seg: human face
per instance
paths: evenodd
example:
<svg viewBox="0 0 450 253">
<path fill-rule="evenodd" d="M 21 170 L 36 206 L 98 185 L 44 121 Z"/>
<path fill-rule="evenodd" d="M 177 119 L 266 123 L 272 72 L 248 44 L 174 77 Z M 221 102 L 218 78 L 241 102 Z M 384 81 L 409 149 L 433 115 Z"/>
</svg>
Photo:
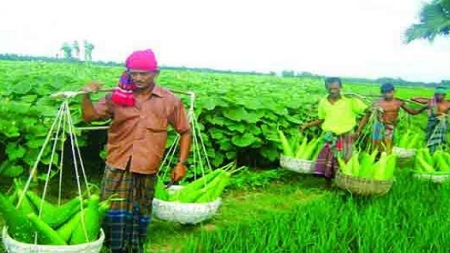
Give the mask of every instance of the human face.
<svg viewBox="0 0 450 253">
<path fill-rule="evenodd" d="M 383 92 L 383 98 L 386 100 L 392 100 L 394 97 L 394 92 L 392 89 L 391 91 Z"/>
<path fill-rule="evenodd" d="M 339 82 L 332 82 L 334 83 L 330 83 L 327 85 L 327 89 L 328 91 L 330 96 L 335 97 L 339 96 L 340 94 L 341 88 L 341 84 L 340 86 Z"/>
<path fill-rule="evenodd" d="M 152 72 L 139 70 L 133 69 L 132 68 L 129 72 L 132 81 L 136 86 L 138 90 L 144 90 L 150 88 L 154 83 L 156 76 L 157 78 L 158 72 L 156 71 Z"/>
</svg>

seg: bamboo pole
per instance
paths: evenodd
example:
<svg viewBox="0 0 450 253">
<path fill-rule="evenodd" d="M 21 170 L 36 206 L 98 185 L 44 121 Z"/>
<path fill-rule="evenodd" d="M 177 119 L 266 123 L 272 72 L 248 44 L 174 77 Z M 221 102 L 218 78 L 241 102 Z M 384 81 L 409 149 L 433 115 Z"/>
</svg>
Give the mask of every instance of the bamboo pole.
<svg viewBox="0 0 450 253">
<path fill-rule="evenodd" d="M 343 95 L 357 96 L 358 97 L 362 99 L 366 99 L 369 100 L 368 97 L 372 97 L 379 98 L 383 97 L 380 95 L 376 95 L 372 94 L 362 95 L 357 93 L 351 92 L 347 92 L 349 93 L 343 93 Z M 415 101 L 409 100 L 410 99 L 394 98 L 405 102 L 413 103 L 418 105 L 422 105 L 422 106 L 424 105 Z"/>
<path fill-rule="evenodd" d="M 77 127 L 75 128 L 81 131 L 99 130 L 105 130 L 109 129 L 109 126 L 89 126 L 85 127 Z"/>
<path fill-rule="evenodd" d="M 50 95 L 51 98 L 56 98 L 54 99 L 61 98 L 70 98 L 75 97 L 80 95 L 93 93 L 95 92 L 79 91 L 63 91 L 61 92 L 57 92 Z M 174 93 L 188 95 L 192 97 L 195 97 L 195 93 L 191 91 L 185 91 L 174 89 L 169 89 L 170 91 Z M 113 88 L 109 88 L 105 89 L 101 89 L 97 92 L 110 92 L 114 90 Z"/>
<path fill-rule="evenodd" d="M 71 98 L 75 97 L 79 95 L 88 94 L 94 92 L 80 91 L 65 91 L 61 92 L 57 92 L 50 95 L 50 97 L 55 99 L 62 98 Z M 196 96 L 194 92 L 190 91 L 184 91 L 176 89 L 169 89 L 170 91 L 174 93 L 179 94 L 189 95 L 191 99 L 191 107 L 194 101 Z M 81 131 L 100 130 L 105 130 L 109 129 L 109 126 L 88 126 L 84 127 L 76 127 L 76 129 Z M 110 92 L 114 90 L 113 88 L 108 88 L 104 89 L 101 89 L 97 92 Z"/>
</svg>

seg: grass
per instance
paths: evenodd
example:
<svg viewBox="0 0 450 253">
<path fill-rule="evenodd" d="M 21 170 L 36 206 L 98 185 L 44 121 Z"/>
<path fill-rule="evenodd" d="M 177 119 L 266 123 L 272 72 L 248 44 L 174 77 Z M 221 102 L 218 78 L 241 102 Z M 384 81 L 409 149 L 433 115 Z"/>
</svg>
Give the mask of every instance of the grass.
<svg viewBox="0 0 450 253">
<path fill-rule="evenodd" d="M 149 249 L 153 252 L 181 252 L 182 246 L 194 235 L 200 235 L 205 232 L 211 232 L 225 229 L 236 224 L 250 224 L 256 220 L 266 220 L 275 215 L 279 215 L 288 213 L 293 209 L 317 199 L 323 196 L 323 192 L 319 189 L 322 185 L 322 181 L 311 177 L 297 174 L 280 172 L 283 178 L 268 184 L 264 187 L 259 187 L 255 189 L 242 190 L 231 190 L 224 196 L 223 201 L 217 213 L 212 220 L 206 221 L 199 225 L 183 225 L 154 219 L 149 228 Z"/>
<path fill-rule="evenodd" d="M 302 252 L 447 252 L 450 247 L 450 219 L 448 219 L 450 188 L 448 184 L 441 185 L 412 179 L 406 169 L 412 166 L 413 159 L 399 160 L 400 168 L 397 172 L 397 179 L 390 193 L 381 197 L 368 198 L 355 196 L 340 190 L 325 191 L 321 189 L 323 181 L 308 175 L 302 175 L 284 170 L 256 171 L 244 173 L 234 179 L 230 188 L 223 197 L 223 202 L 214 218 L 197 225 L 185 225 L 159 220 L 154 218 L 149 228 L 149 234 L 146 252 Z M 109 252 L 104 248 L 103 253 Z"/>
<path fill-rule="evenodd" d="M 359 244 L 368 241 L 367 247 L 381 245 L 375 242 L 378 235 L 384 231 L 389 231 L 392 237 L 380 237 L 380 243 L 394 244 L 393 238 L 406 245 L 406 241 L 425 250 L 437 250 L 426 246 L 426 239 L 423 247 L 414 243 L 419 233 L 433 233 L 433 228 L 439 219 L 446 219 L 441 215 L 435 215 L 432 211 L 445 206 L 441 199 L 426 194 L 442 194 L 436 187 L 425 184 L 411 185 L 396 184 L 392 192 L 387 197 L 371 200 L 350 197 L 341 191 L 326 193 L 318 189 L 322 185 L 322 181 L 311 177 L 292 173 L 280 173 L 273 170 L 262 173 L 253 173 L 236 178 L 230 190 L 224 195 L 223 202 L 217 214 L 213 219 L 196 226 L 185 226 L 163 221 L 154 220 L 149 227 L 149 246 L 152 252 L 198 252 L 200 248 L 207 251 L 208 245 L 216 246 L 223 252 L 241 252 L 243 248 L 248 252 L 264 252 L 267 241 L 273 253 L 284 248 L 298 253 L 303 249 L 309 252 L 335 252 L 359 250 L 363 252 L 368 249 Z M 237 106 L 252 111 L 251 107 L 247 107 L 241 102 L 261 104 L 260 98 L 274 98 L 273 102 L 267 99 L 266 113 L 280 119 L 276 122 L 268 119 L 269 125 L 285 121 L 284 117 L 275 116 L 279 111 L 272 108 L 296 108 L 288 103 L 277 103 L 286 97 L 274 95 L 273 90 L 282 90 L 287 87 L 297 92 L 299 96 L 293 96 L 299 101 L 285 100 L 302 104 L 306 102 L 308 106 L 293 110 L 291 116 L 299 117 L 303 121 L 308 120 L 317 113 L 309 103 L 323 96 L 323 82 L 309 78 L 285 78 L 214 74 L 203 74 L 187 71 L 180 72 L 170 71 L 163 71 L 160 82 L 169 87 L 195 91 L 200 93 L 196 109 L 203 109 L 203 124 L 217 125 L 211 119 L 224 119 L 219 111 L 206 109 L 212 105 L 220 107 Z M 50 79 L 36 80 L 40 87 L 52 83 L 55 90 L 69 90 L 76 87 L 93 73 L 74 68 L 76 78 L 71 78 L 67 66 L 50 64 L 44 68 L 39 64 L 37 71 L 51 71 Z M 398 226 L 392 226 L 389 221 L 400 223 L 404 218 L 423 219 L 422 212 L 434 217 L 430 226 L 422 226 L 414 219 L 418 233 L 411 232 L 411 228 L 400 227 L 409 231 L 413 239 L 401 237 Z M 418 95 L 429 96 L 433 93 L 430 89 L 399 87 L 398 97 L 408 98 Z M 352 85 L 344 85 L 345 92 L 357 91 L 366 94 L 380 94 L 378 85 Z M 401 124 L 403 129 L 409 129 L 409 125 L 425 126 L 425 113 L 420 116 L 400 118 L 404 123 L 413 119 L 418 124 Z M 111 80 L 115 82 L 118 68 L 103 69 L 98 71 L 104 81 Z M 74 197 L 77 193 L 65 184 L 64 192 L 67 197 Z M 226 128 L 226 132 L 218 129 L 227 136 L 237 135 L 239 131 Z M 331 214 L 338 210 L 346 213 L 337 221 Z M 98 154 L 91 150 L 94 144 L 90 142 L 89 147 L 93 155 L 85 160 L 97 159 Z M 257 164 L 251 153 L 245 164 Z M 201 100 L 201 94 L 212 94 L 211 100 Z M 49 91 L 45 89 L 35 91 L 42 96 L 47 96 Z M 374 219 L 371 224 L 362 216 L 371 214 Z M 242 126 L 240 120 L 232 121 L 227 121 L 234 126 Z M 58 87 L 52 77 L 57 76 L 63 86 Z M 441 222 L 442 231 L 449 231 L 447 223 Z M 5 192 L 10 183 L 3 183 L 0 177 L 1 186 Z M 52 187 L 52 194 L 47 199 L 54 200 L 56 187 Z M 241 92 L 226 92 L 230 86 L 232 91 L 241 86 Z M 371 226 L 370 238 L 357 234 L 370 231 Z M 392 208 L 391 213 L 378 211 L 387 207 Z M 1 65 L 14 64 L 13 69 L 19 69 L 16 62 L 6 63 Z M 265 151 L 275 151 L 274 146 L 267 146 Z M 99 182 L 99 178 L 95 176 L 88 181 Z M 223 154 L 228 156 L 231 150 L 226 148 Z M 376 252 L 385 252 L 383 248 L 374 248 Z M 434 237 L 424 237 L 431 242 L 435 242 Z M 355 224 L 362 224 L 366 227 L 354 228 Z M 434 236 L 441 240 L 450 241 L 448 238 Z M 18 73 L 10 76 L 14 79 L 22 74 Z M 408 167 L 408 161 L 402 163 L 402 167 Z M 219 242 L 226 242 L 229 246 L 225 247 Z M 329 226 L 321 220 L 331 221 Z M 336 244 L 341 244 L 343 248 L 335 248 Z M 401 250 L 408 248 L 395 248 L 391 250 Z M 237 93 L 238 97 L 227 95 Z M 10 122 L 6 119 L 5 124 L 9 126 Z M 403 187 L 414 190 L 404 191 Z M 222 106 L 214 104 L 222 101 Z M 89 174 L 94 174 L 95 170 L 91 170 Z M 33 74 L 30 80 L 36 79 Z M 20 95 L 20 84 L 17 90 Z M 406 201 L 407 205 L 399 205 Z M 416 216 L 410 212 L 418 212 Z M 246 237 L 245 232 L 251 233 Z M 29 72 L 30 66 L 25 68 Z M 206 83 L 216 85 L 202 85 Z M 339 222 L 338 226 L 332 222 Z"/>
<path fill-rule="evenodd" d="M 159 220 L 154 217 L 149 228 L 149 234 L 147 246 L 151 252 L 179 252 L 180 246 L 185 244 L 190 239 L 192 235 L 200 235 L 206 231 L 210 232 L 225 229 L 236 224 L 250 224 L 256 220 L 264 220 L 268 219 L 274 215 L 286 214 L 298 206 L 306 204 L 323 196 L 323 192 L 320 189 L 323 182 L 307 175 L 301 175 L 282 170 L 268 170 L 264 171 L 258 171 L 246 172 L 235 178 L 232 182 L 230 188 L 224 196 L 220 207 L 217 213 L 212 219 L 197 225 L 183 225 L 166 221 Z M 52 184 L 49 190 L 48 200 L 52 202 L 56 202 L 57 187 Z M 70 189 L 66 187 L 64 193 L 68 196 L 74 196 L 76 189 Z M 2 192 L 6 192 L 10 183 L 6 179 L 3 185 Z M 93 177 L 90 182 L 99 182 L 100 177 Z M 0 227 L 4 222 L 2 217 L 0 217 Z M 109 252 L 105 247 L 101 253 Z M 72 185 L 68 183 L 64 185 Z"/>
<path fill-rule="evenodd" d="M 389 194 L 381 197 L 365 197 L 353 196 L 342 191 L 333 191 L 314 201 L 307 202 L 303 205 L 293 205 L 287 212 L 279 213 L 273 213 L 263 219 L 255 219 L 247 224 L 237 223 L 230 226 L 226 229 L 194 234 L 183 244 L 184 248 L 177 252 L 330 252 L 447 252 L 450 247 L 450 221 L 448 217 L 450 190 L 450 183 L 440 185 L 425 181 L 413 180 L 407 171 L 399 171 L 394 186 Z"/>
</svg>

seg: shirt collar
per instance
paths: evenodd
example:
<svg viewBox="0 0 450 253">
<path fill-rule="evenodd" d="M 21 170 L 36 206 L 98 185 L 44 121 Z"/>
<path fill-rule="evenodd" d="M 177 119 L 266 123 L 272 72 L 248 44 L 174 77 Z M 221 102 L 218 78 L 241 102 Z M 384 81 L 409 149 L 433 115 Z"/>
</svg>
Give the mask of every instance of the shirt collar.
<svg viewBox="0 0 450 253">
<path fill-rule="evenodd" d="M 345 101 L 349 100 L 349 98 L 342 94 L 341 93 L 341 97 L 338 101 L 337 99 L 337 102 L 343 100 L 341 101 Z M 330 95 L 326 94 L 322 99 L 323 100 L 329 102 L 328 97 Z"/>
<path fill-rule="evenodd" d="M 163 88 L 158 86 L 158 85 L 155 84 L 154 88 L 152 90 L 152 95 L 155 95 L 159 97 L 164 97 L 164 92 Z"/>
</svg>

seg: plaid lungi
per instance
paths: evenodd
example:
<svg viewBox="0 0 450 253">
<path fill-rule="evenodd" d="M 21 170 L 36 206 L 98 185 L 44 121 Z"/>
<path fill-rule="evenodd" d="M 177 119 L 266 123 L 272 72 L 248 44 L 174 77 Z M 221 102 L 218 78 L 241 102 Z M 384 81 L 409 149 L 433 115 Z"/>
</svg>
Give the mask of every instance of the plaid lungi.
<svg viewBox="0 0 450 253">
<path fill-rule="evenodd" d="M 429 117 L 427 125 L 426 134 L 427 146 L 432 154 L 433 153 L 435 152 L 439 146 L 444 145 L 447 143 L 446 137 L 447 139 L 448 123 L 447 118 L 444 117 L 440 118 L 434 115 L 433 115 Z"/>
<path fill-rule="evenodd" d="M 372 135 L 373 140 L 377 140 L 390 139 L 392 140 L 394 135 L 395 127 L 393 124 L 388 124 L 377 121 L 374 123 L 373 130 L 373 137 Z"/>
<path fill-rule="evenodd" d="M 318 156 L 318 157 L 315 163 L 315 168 L 314 175 L 324 177 L 329 179 L 334 178 L 336 173 L 339 168 L 337 157 L 340 156 L 347 162 L 351 157 L 353 152 L 353 142 L 354 140 L 352 131 L 338 136 L 333 133 L 327 131 L 324 135 L 324 145 Z"/>
<path fill-rule="evenodd" d="M 118 194 L 113 198 L 122 198 L 125 200 L 115 201 L 111 202 L 110 210 L 107 213 L 103 224 L 103 228 L 106 236 L 105 243 L 111 250 L 118 251 L 132 248 L 134 252 L 143 252 L 143 245 L 147 236 L 147 229 L 151 220 L 152 204 L 156 179 L 156 174 L 148 175 L 133 173 L 128 169 L 124 170 L 111 168 L 107 165 L 105 169 L 104 175 L 101 186 L 101 200 L 107 199 L 113 194 Z"/>
</svg>

